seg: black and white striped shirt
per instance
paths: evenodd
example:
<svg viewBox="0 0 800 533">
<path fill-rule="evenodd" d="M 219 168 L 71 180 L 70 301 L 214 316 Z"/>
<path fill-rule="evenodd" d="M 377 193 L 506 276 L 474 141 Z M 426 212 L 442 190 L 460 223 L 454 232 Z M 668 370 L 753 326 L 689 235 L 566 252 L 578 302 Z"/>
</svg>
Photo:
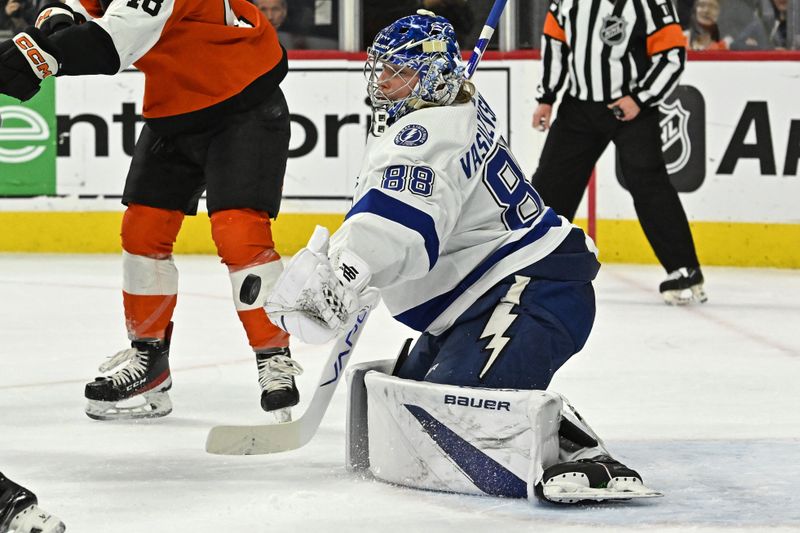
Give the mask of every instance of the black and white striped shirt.
<svg viewBox="0 0 800 533">
<path fill-rule="evenodd" d="M 626 95 L 631 95 L 640 107 L 656 106 L 676 87 L 685 64 L 686 53 L 685 38 L 678 23 L 677 13 L 669 0 L 552 0 L 546 18 L 542 42 L 543 75 L 538 91 L 537 101 L 552 104 L 564 83 L 568 78 L 568 93 L 581 101 L 609 102 Z"/>
</svg>

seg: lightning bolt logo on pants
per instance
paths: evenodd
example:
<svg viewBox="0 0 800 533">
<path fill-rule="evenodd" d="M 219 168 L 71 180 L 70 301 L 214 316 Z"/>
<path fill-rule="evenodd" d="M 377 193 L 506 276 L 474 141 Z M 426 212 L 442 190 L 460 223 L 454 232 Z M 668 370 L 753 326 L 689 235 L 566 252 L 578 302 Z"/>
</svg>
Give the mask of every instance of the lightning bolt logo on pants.
<svg viewBox="0 0 800 533">
<path fill-rule="evenodd" d="M 478 378 L 483 379 L 511 338 L 504 335 L 517 317 L 512 311 L 515 305 L 519 305 L 522 293 L 529 282 L 531 278 L 520 276 L 515 276 L 515 282 L 495 308 L 479 339 L 493 337 L 484 349 L 492 351 Z"/>
</svg>

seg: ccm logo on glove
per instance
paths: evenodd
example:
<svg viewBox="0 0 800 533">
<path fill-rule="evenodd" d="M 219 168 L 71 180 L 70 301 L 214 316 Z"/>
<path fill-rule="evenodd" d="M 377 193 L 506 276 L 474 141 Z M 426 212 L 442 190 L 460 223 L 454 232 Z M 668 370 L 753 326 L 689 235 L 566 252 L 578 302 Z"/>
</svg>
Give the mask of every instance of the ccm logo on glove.
<svg viewBox="0 0 800 533">
<path fill-rule="evenodd" d="M 14 37 L 13 42 L 26 58 L 34 72 L 41 80 L 57 73 L 58 67 L 58 62 L 53 56 L 43 51 L 27 33 L 20 33 Z"/>
</svg>

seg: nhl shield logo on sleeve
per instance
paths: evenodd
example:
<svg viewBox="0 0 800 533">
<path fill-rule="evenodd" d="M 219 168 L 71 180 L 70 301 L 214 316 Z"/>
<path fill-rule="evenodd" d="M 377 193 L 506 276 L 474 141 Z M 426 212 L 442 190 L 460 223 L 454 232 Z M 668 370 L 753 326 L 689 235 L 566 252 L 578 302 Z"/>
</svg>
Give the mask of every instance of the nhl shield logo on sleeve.
<svg viewBox="0 0 800 533">
<path fill-rule="evenodd" d="M 402 129 L 396 136 L 394 139 L 394 143 L 399 146 L 413 147 L 422 145 L 427 141 L 428 135 L 426 128 L 418 124 L 409 124 Z"/>
</svg>

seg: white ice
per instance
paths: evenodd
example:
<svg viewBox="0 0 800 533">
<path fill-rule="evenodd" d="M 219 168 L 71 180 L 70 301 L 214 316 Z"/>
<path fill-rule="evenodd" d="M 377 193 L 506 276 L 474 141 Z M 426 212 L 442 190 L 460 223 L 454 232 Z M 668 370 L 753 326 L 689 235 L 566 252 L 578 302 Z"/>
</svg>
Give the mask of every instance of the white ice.
<svg viewBox="0 0 800 533">
<path fill-rule="evenodd" d="M 344 470 L 344 388 L 340 387 L 316 437 L 301 450 L 270 456 L 220 457 L 204 453 L 206 430 L 218 423 L 257 423 L 270 419 L 259 407 L 255 365 L 232 307 L 226 269 L 211 257 L 177 257 L 181 276 L 172 352 L 174 413 L 164 419 L 140 422 L 96 422 L 83 415 L 83 388 L 105 357 L 127 346 L 121 311 L 121 261 L 117 256 L 0 255 L 0 471 L 35 490 L 43 506 L 64 519 L 71 533 L 369 531 L 392 532 L 553 531 L 626 530 L 717 531 L 800 530 L 800 275 L 792 270 L 706 268 L 708 305 L 685 308 L 666 307 L 655 290 L 664 273 L 657 267 L 605 265 L 597 281 L 598 315 L 589 344 L 558 373 L 551 388 L 565 394 L 622 460 L 640 472 L 648 484 L 665 492 L 665 498 L 623 505 L 576 508 L 553 508 L 523 501 L 416 491 L 350 475 Z M 372 316 L 354 355 L 354 361 L 393 357 L 403 339 L 411 333 L 380 308 Z M 327 348 L 295 345 L 294 355 L 307 369 L 298 386 L 307 392 L 319 375 Z"/>
</svg>

